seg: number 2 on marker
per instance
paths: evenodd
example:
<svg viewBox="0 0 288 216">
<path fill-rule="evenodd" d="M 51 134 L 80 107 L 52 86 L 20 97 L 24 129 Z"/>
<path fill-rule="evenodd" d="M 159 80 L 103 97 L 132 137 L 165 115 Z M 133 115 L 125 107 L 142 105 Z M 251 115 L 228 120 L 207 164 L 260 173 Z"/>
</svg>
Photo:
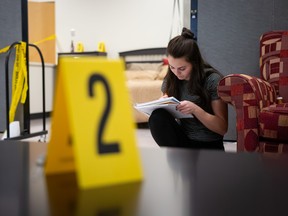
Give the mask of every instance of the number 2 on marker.
<svg viewBox="0 0 288 216">
<path fill-rule="evenodd" d="M 105 143 L 102 138 L 105 127 L 105 124 L 107 120 L 108 119 L 112 104 L 110 88 L 108 83 L 104 76 L 100 74 L 95 73 L 90 76 L 89 80 L 88 89 L 88 93 L 90 97 L 94 97 L 97 95 L 96 94 L 93 90 L 93 86 L 97 83 L 103 84 L 105 88 L 107 101 L 105 108 L 103 112 L 102 118 L 101 118 L 99 127 L 97 127 L 97 132 L 96 130 L 97 135 L 96 144 L 96 149 L 99 154 L 119 153 L 120 152 L 119 143 L 115 142 L 109 143 Z"/>
</svg>

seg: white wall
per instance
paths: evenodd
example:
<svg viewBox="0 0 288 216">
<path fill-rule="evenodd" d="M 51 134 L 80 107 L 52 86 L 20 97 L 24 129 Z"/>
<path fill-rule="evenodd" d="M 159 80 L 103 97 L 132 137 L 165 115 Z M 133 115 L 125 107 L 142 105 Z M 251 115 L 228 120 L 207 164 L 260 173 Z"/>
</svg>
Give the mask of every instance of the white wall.
<svg viewBox="0 0 288 216">
<path fill-rule="evenodd" d="M 29 81 L 30 87 L 29 85 L 30 91 L 30 113 L 33 114 L 41 113 L 43 111 L 42 100 L 43 100 L 42 93 L 42 87 L 43 89 L 42 80 L 42 65 L 39 63 L 33 63 L 33 62 L 29 64 Z M 46 112 L 51 112 L 53 107 L 55 78 L 55 65 L 45 63 L 45 68 L 45 99 L 46 104 L 45 108 Z"/>
<path fill-rule="evenodd" d="M 80 0 L 55 0 L 56 27 L 57 43 L 57 52 L 70 52 L 70 47 L 71 35 L 70 30 L 75 28 L 75 33 L 74 42 L 81 41 L 84 45 L 85 51 L 97 51 L 99 41 L 104 41 L 106 45 L 106 50 L 109 57 L 118 57 L 118 52 L 136 49 L 159 47 L 166 47 L 168 42 L 172 23 L 173 7 L 174 0 Z M 190 17 L 187 15 L 190 10 L 190 0 L 180 0 L 180 11 L 181 21 L 186 27 L 190 27 Z M 176 10 L 173 23 L 173 37 L 180 32 L 177 31 L 178 17 L 178 13 Z M 182 18 L 185 13 L 185 19 Z M 184 8 L 186 12 L 182 12 Z"/>
<path fill-rule="evenodd" d="M 190 0 L 180 0 L 180 11 L 181 25 L 179 28 L 179 19 L 178 8 L 176 8 L 174 18 L 172 22 L 174 0 L 83 0 L 55 0 L 56 30 L 57 42 L 57 52 L 69 52 L 71 39 L 70 30 L 72 28 L 76 29 L 75 41 L 82 41 L 85 47 L 85 51 L 94 51 L 98 49 L 97 45 L 99 41 L 105 41 L 107 52 L 109 57 L 118 57 L 118 52 L 135 49 L 158 47 L 165 47 L 168 43 L 172 24 L 173 22 L 172 36 L 178 34 L 183 25 L 189 28 L 190 24 Z M 42 112 L 42 96 L 41 65 L 37 63 L 30 63 L 29 67 L 30 75 L 30 113 L 34 114 Z M 46 112 L 52 111 L 53 105 L 54 87 L 55 65 L 45 64 L 46 84 Z M 41 2 L 54 1 L 54 0 L 28 0 Z"/>
</svg>

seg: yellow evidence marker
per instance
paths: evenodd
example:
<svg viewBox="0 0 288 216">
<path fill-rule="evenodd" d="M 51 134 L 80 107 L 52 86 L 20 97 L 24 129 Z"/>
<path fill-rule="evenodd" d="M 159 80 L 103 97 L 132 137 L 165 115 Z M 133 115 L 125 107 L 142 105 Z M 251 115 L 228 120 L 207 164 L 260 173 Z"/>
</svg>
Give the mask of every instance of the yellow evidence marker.
<svg viewBox="0 0 288 216">
<path fill-rule="evenodd" d="M 103 186 L 142 180 L 142 172 L 138 149 L 137 149 L 135 133 L 135 124 L 133 120 L 132 108 L 127 87 L 125 83 L 124 64 L 123 60 L 109 60 L 104 57 L 77 57 L 60 57 L 58 63 L 56 93 L 55 97 L 51 128 L 51 140 L 48 146 L 45 169 L 46 174 L 56 174 L 74 171 L 77 173 L 77 177 L 78 185 L 82 188 L 100 187 Z"/>
</svg>

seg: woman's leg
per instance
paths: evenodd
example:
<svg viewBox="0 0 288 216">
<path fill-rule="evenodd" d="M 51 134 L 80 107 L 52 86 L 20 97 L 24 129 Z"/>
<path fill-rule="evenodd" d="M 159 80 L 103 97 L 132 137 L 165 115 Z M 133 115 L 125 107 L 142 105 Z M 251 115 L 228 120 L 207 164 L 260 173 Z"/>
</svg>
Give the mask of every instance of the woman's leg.
<svg viewBox="0 0 288 216">
<path fill-rule="evenodd" d="M 205 149 L 216 150 L 220 150 L 224 151 L 224 149 L 223 140 L 209 141 L 206 142 L 202 141 L 198 141 L 192 140 L 190 141 L 191 145 L 190 144 L 191 148 L 196 149 Z"/>
<path fill-rule="evenodd" d="M 149 126 L 152 136 L 156 142 L 159 146 L 180 147 L 185 147 L 189 143 L 189 139 L 183 131 L 180 126 L 176 121 L 174 117 L 167 111 L 163 109 L 156 109 L 158 110 L 154 110 L 149 119 Z"/>
<path fill-rule="evenodd" d="M 177 147 L 181 147 L 195 149 L 211 149 L 224 150 L 223 140 L 213 141 L 207 142 L 191 140 L 188 138 L 181 128 L 181 127 L 176 121 L 174 117 L 167 111 L 163 109 L 156 109 L 151 115 L 149 119 L 149 126 L 152 136 L 156 142 L 160 146 Z"/>
</svg>

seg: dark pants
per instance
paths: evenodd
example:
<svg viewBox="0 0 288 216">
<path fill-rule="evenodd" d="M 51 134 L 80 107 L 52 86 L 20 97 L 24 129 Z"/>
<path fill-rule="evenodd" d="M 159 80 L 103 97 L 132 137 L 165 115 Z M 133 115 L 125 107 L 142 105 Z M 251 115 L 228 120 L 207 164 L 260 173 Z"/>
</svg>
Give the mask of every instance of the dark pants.
<svg viewBox="0 0 288 216">
<path fill-rule="evenodd" d="M 224 150 L 223 140 L 212 141 L 207 142 L 199 141 L 192 140 L 188 138 L 179 124 L 175 119 L 170 113 L 163 109 L 154 110 L 149 119 L 149 127 L 152 135 L 154 139 L 159 146 L 174 147 L 179 147 L 197 149 L 213 149 Z"/>
</svg>

